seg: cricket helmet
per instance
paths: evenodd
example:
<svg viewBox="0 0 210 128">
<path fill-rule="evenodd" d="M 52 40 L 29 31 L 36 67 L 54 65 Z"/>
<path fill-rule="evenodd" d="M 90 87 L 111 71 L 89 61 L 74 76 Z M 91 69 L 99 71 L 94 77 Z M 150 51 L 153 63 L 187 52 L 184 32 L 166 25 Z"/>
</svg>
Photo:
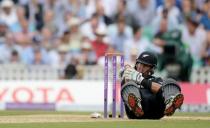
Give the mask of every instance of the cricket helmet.
<svg viewBox="0 0 210 128">
<path fill-rule="evenodd" d="M 136 60 L 136 63 L 140 63 L 154 67 L 157 67 L 157 58 L 155 54 L 151 52 L 145 51 L 146 52 L 142 52 Z"/>
</svg>

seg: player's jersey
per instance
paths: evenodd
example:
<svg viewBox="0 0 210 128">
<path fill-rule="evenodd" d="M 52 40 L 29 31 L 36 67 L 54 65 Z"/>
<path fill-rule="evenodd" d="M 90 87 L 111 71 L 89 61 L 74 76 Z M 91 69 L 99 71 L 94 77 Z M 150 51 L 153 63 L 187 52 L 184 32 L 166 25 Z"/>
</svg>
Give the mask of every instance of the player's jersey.
<svg viewBox="0 0 210 128">
<path fill-rule="evenodd" d="M 149 90 L 142 87 L 141 86 L 140 92 L 142 99 L 141 103 L 143 111 L 144 111 L 144 115 L 143 116 L 139 118 L 135 116 L 133 112 L 129 110 L 129 109 L 125 104 L 126 115 L 127 113 L 128 118 L 133 119 L 159 119 L 163 117 L 164 115 L 165 106 L 164 99 L 162 95 L 162 92 L 160 92 L 156 94 L 153 93 Z M 151 80 L 152 82 L 156 82 L 162 85 L 163 80 L 161 78 L 157 78 L 157 77 L 152 76 L 147 79 Z"/>
</svg>

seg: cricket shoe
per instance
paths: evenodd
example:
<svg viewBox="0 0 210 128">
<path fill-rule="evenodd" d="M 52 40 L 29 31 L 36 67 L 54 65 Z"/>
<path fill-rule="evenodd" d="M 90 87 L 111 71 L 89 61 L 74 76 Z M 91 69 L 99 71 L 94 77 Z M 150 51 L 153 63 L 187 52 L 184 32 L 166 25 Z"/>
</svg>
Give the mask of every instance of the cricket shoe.
<svg viewBox="0 0 210 128">
<path fill-rule="evenodd" d="M 133 93 L 130 93 L 128 96 L 128 107 L 129 107 L 131 111 L 133 111 L 136 116 L 139 117 L 143 116 L 144 115 L 144 111 L 143 111 L 141 103 L 141 99 L 136 97 Z"/>
<path fill-rule="evenodd" d="M 174 96 L 173 96 L 167 100 L 166 99 L 165 105 L 166 103 L 166 107 L 164 113 L 166 116 L 172 116 L 177 108 L 180 108 L 183 103 L 184 99 L 184 95 L 180 93 L 178 94 Z"/>
</svg>

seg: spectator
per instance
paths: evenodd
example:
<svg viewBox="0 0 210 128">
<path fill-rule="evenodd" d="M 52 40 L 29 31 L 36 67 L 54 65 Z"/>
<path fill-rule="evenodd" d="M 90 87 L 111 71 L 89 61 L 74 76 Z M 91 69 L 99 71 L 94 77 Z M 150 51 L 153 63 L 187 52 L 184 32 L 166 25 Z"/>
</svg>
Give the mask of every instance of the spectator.
<svg viewBox="0 0 210 128">
<path fill-rule="evenodd" d="M 0 19 L 4 21 L 8 26 L 9 27 L 18 22 L 18 16 L 17 18 L 16 8 L 12 0 L 4 0 L 1 2 L 1 6 Z"/>
<path fill-rule="evenodd" d="M 193 67 L 195 67 L 196 68 L 201 66 L 202 65 L 201 60 L 201 52 L 202 46 L 206 38 L 206 33 L 203 29 L 199 27 L 199 23 L 197 19 L 196 18 L 196 14 L 192 14 L 187 20 L 187 26 L 184 27 L 182 31 L 182 40 L 184 44 L 188 49 L 193 58 Z"/>
<path fill-rule="evenodd" d="M 26 31 L 33 32 L 34 32 L 36 28 L 35 29 L 35 25 L 31 22 L 28 21 L 25 17 L 25 11 L 23 7 L 18 7 L 16 13 L 17 11 L 18 21 L 11 25 L 9 29 L 10 29 L 10 31 L 17 33 L 22 32 L 23 30 L 23 28 L 26 22 L 27 22 L 27 26 L 26 27 L 28 28 L 24 28 L 28 30 Z"/>
<path fill-rule="evenodd" d="M 208 0 L 195 0 L 195 2 L 196 8 L 202 12 L 204 11 L 203 8 L 203 7 L 207 1 L 210 1 Z"/>
<path fill-rule="evenodd" d="M 181 22 L 186 22 L 186 18 L 190 16 L 190 14 L 196 10 L 195 1 L 196 0 L 182 0 L 181 7 L 182 7 L 181 10 L 182 8 L 181 19 L 180 18 Z"/>
<path fill-rule="evenodd" d="M 104 8 L 104 12 L 106 16 L 110 17 L 114 16 L 112 15 L 115 14 L 117 10 L 116 11 L 117 7 L 116 9 L 117 5 L 117 4 L 119 0 L 98 0 L 101 1 L 102 4 Z"/>
<path fill-rule="evenodd" d="M 55 13 L 51 10 L 46 10 L 44 14 L 44 27 L 47 27 L 49 30 L 50 28 L 50 30 L 53 34 L 54 35 L 58 35 L 60 31 L 59 31 L 55 18 L 56 17 Z"/>
<path fill-rule="evenodd" d="M 210 30 L 210 1 L 208 2 L 209 4 L 208 10 L 205 11 L 200 20 L 201 25 L 205 28 L 203 29 Z M 204 3 L 206 4 L 208 3 Z M 208 5 L 206 5 L 206 6 L 207 6 Z"/>
<path fill-rule="evenodd" d="M 56 49 L 52 49 L 49 54 L 50 55 L 51 63 L 52 61 L 51 65 L 56 68 L 59 69 L 65 69 L 65 68 L 70 62 L 70 56 L 68 52 L 68 48 L 63 45 L 59 45 Z"/>
<path fill-rule="evenodd" d="M 162 8 L 164 9 L 160 12 L 162 14 L 157 14 L 154 18 L 152 22 L 153 33 L 157 33 L 160 28 L 160 26 L 159 26 L 164 18 L 165 19 L 167 20 L 167 31 L 177 29 L 179 27 L 178 20 L 175 20 L 174 17 L 172 19 L 169 13 L 169 9 L 165 7 L 166 8 Z M 179 16 L 181 15 L 177 16 L 177 18 L 181 17 Z"/>
<path fill-rule="evenodd" d="M 134 27 L 133 29 L 134 37 L 126 41 L 124 45 L 125 45 L 124 48 L 125 59 L 128 61 L 131 61 L 132 59 L 131 57 L 130 59 L 133 50 L 135 49 L 136 53 L 137 51 L 137 55 L 138 55 L 146 50 L 150 49 L 149 48 L 151 43 L 150 43 L 149 39 L 146 39 L 148 38 L 142 36 L 142 28 L 140 27 Z"/>
<path fill-rule="evenodd" d="M 63 19 L 62 20 L 62 24 L 57 25 L 59 24 L 55 24 L 56 22 L 53 23 L 55 27 L 54 26 L 55 29 L 53 30 L 57 30 L 53 33 L 59 36 L 61 36 L 62 35 L 64 31 L 67 31 L 65 30 L 69 28 L 69 20 L 70 22 L 72 18 L 74 18 L 69 11 L 65 11 L 64 13 L 64 17 L 62 17 Z"/>
<path fill-rule="evenodd" d="M 164 5 L 158 7 L 157 10 L 157 14 L 156 19 L 161 19 L 161 17 L 165 17 L 163 15 L 165 10 L 165 12 L 167 12 L 168 21 L 170 21 L 167 23 L 171 23 L 169 25 L 169 30 L 171 30 L 178 27 L 178 26 L 180 22 L 179 18 L 181 14 L 179 8 L 175 6 L 175 0 L 164 0 Z"/>
<path fill-rule="evenodd" d="M 130 26 L 126 25 L 125 20 L 123 17 L 119 17 L 119 18 L 117 22 L 118 23 L 113 24 L 108 27 L 108 36 L 111 40 L 111 42 L 113 46 L 118 52 L 122 52 L 123 54 L 124 46 L 125 41 L 133 37 L 132 28 Z"/>
<path fill-rule="evenodd" d="M 202 45 L 201 56 L 204 62 L 204 66 L 210 66 L 210 31 L 208 31 L 207 34 L 206 38 L 207 36 L 207 38 L 203 46 Z"/>
<path fill-rule="evenodd" d="M 29 22 L 35 24 L 37 30 L 41 30 L 41 29 L 44 25 L 43 17 L 44 9 L 42 4 L 37 0 L 30 0 L 32 1 L 28 1 L 28 3 L 24 5 L 25 11 L 25 16 Z"/>
<path fill-rule="evenodd" d="M 52 31 L 50 31 L 47 27 L 43 27 L 45 28 L 42 28 L 40 36 L 41 36 L 42 40 L 42 44 L 41 44 L 43 48 L 45 48 L 49 56 L 50 61 L 50 65 L 53 67 L 57 68 L 59 67 L 58 60 L 59 62 L 58 57 L 59 56 L 58 53 L 57 48 L 59 44 L 59 39 L 57 38 L 53 35 Z"/>
<path fill-rule="evenodd" d="M 86 17 L 86 12 L 85 8 L 86 9 L 83 2 L 80 0 L 66 0 L 65 5 L 65 11 L 68 11 L 72 16 L 73 17 L 78 17 L 80 19 L 84 20 Z"/>
<path fill-rule="evenodd" d="M 79 26 L 81 23 L 80 19 L 75 17 L 72 17 L 68 23 L 68 26 L 71 32 L 69 44 L 70 44 L 69 48 L 70 46 L 70 51 L 74 52 L 75 53 L 79 54 L 79 53 L 81 49 L 82 37 L 83 39 L 82 33 L 80 31 Z"/>
<path fill-rule="evenodd" d="M 77 74 L 77 70 L 75 65 L 71 64 L 69 64 L 65 69 L 65 79 L 75 79 Z"/>
<path fill-rule="evenodd" d="M 41 37 L 36 35 L 36 36 L 33 37 L 32 42 L 32 47 L 29 47 L 25 48 L 22 52 L 22 58 L 24 63 L 27 64 L 50 64 L 50 60 L 47 50 L 43 47 L 42 46 L 42 42 L 43 44 Z"/>
<path fill-rule="evenodd" d="M 59 41 L 59 45 L 60 45 L 67 48 L 68 53 L 70 50 L 69 41 L 70 43 L 71 32 L 68 30 L 66 30 L 61 37 Z"/>
<path fill-rule="evenodd" d="M 181 65 L 180 72 L 183 76 L 178 76 L 178 80 L 187 80 L 188 75 L 191 69 L 190 62 L 195 67 L 199 67 L 203 64 L 207 66 L 210 62 L 208 52 L 208 41 L 204 40 L 207 38 L 205 31 L 209 31 L 210 15 L 210 4 L 209 0 L 14 0 L 0 0 L 0 49 L 2 53 L 0 56 L 0 63 L 19 63 L 23 62 L 27 64 L 48 64 L 56 68 L 63 70 L 62 77 L 66 76 L 64 70 L 69 64 L 75 66 L 75 64 L 90 65 L 95 64 L 104 65 L 104 52 L 123 52 L 127 61 L 133 61 L 136 55 L 145 50 L 151 50 L 159 53 L 160 61 L 166 59 L 165 63 L 172 62 Z M 165 64 L 161 69 L 168 71 L 169 67 Z M 168 60 L 168 55 L 173 57 L 173 61 Z M 78 75 L 69 78 L 78 78 Z M 160 62 L 157 67 L 160 68 L 161 66 Z M 108 31 L 105 34 L 103 29 Z M 194 58 L 192 63 L 191 56 Z M 41 38 L 39 40 L 37 36 Z"/>
<path fill-rule="evenodd" d="M 53 35 L 52 31 L 50 31 L 47 27 L 43 27 L 41 31 L 41 34 L 40 35 L 43 41 L 42 46 L 47 49 L 49 49 L 57 47 L 58 43 L 58 40 L 55 35 Z"/>
<path fill-rule="evenodd" d="M 31 64 L 34 65 L 42 65 L 47 64 L 44 60 L 43 55 L 42 57 L 41 49 L 40 48 L 37 48 L 33 49 L 33 58 Z"/>
<path fill-rule="evenodd" d="M 106 25 L 102 22 L 100 22 L 99 17 L 100 16 L 96 13 L 94 13 L 91 18 L 90 21 L 85 22 L 80 28 L 83 36 L 86 37 L 87 37 L 91 40 L 95 39 L 95 33 L 97 28 L 101 28 L 104 27 L 105 29 Z"/>
<path fill-rule="evenodd" d="M 206 59 L 206 64 L 205 65 L 209 67 L 210 67 L 210 54 Z"/>
<path fill-rule="evenodd" d="M 203 13 L 207 13 L 210 7 L 210 0 L 204 0 L 202 5 L 201 10 Z M 200 0 L 200 2 L 201 2 L 201 1 Z"/>
<path fill-rule="evenodd" d="M 21 50 L 20 46 L 17 45 L 14 41 L 15 41 L 14 39 L 14 35 L 11 33 L 7 33 L 6 35 L 6 39 L 4 43 L 1 45 L 0 46 L 0 52 L 1 50 L 0 59 L 0 63 L 9 63 L 11 59 L 12 55 L 12 53 L 14 50 L 18 52 L 18 54 L 21 54 Z"/>
<path fill-rule="evenodd" d="M 112 19 L 105 14 L 104 5 L 103 7 L 102 2 L 98 1 L 96 4 L 96 12 L 99 16 L 99 20 L 103 23 L 105 23 L 108 27 L 108 25 L 112 24 L 113 20 L 112 22 Z"/>
<path fill-rule="evenodd" d="M 53 30 L 51 31 L 55 32 L 55 30 L 60 29 L 58 28 L 64 24 L 63 22 L 65 11 L 65 4 L 64 0 L 45 0 L 44 3 L 44 26 L 48 26 L 48 25 L 52 26 Z M 56 29 L 53 28 L 55 27 Z"/>
<path fill-rule="evenodd" d="M 114 16 L 112 18 L 114 22 L 117 22 L 117 19 L 120 17 L 125 17 L 126 23 L 127 24 L 132 25 L 132 18 L 130 14 L 128 12 L 127 5 L 127 1 L 125 0 L 118 0 L 117 9 L 116 14 L 114 14 Z"/>
<path fill-rule="evenodd" d="M 101 56 L 102 58 L 105 54 L 108 48 L 108 44 L 105 42 L 104 41 L 104 36 L 105 38 L 107 31 L 106 33 L 106 28 L 97 28 L 95 33 L 96 37 L 96 39 L 91 42 L 92 44 L 93 49 L 96 54 L 97 61 Z"/>
<path fill-rule="evenodd" d="M 166 43 L 163 39 L 159 38 L 162 36 L 167 32 L 168 32 L 168 19 L 166 18 L 162 18 L 162 19 L 159 26 L 160 26 L 158 31 L 155 35 L 154 44 L 161 48 L 162 49 L 158 52 L 161 53 L 163 52 L 163 46 L 167 44 Z"/>
<path fill-rule="evenodd" d="M 85 65 L 92 65 L 96 64 L 96 54 L 93 50 L 93 48 L 91 44 L 89 44 L 91 43 L 86 41 L 82 43 L 81 50 L 81 54 L 79 58 L 80 64 Z"/>
<path fill-rule="evenodd" d="M 61 45 L 65 46 L 68 50 L 68 52 L 72 54 L 74 56 L 78 55 L 81 49 L 81 41 L 82 40 L 78 39 L 83 37 L 78 37 L 81 35 L 72 36 L 72 31 L 66 30 L 63 34 L 63 35 L 60 40 L 59 43 L 60 41 L 59 45 Z"/>
<path fill-rule="evenodd" d="M 86 8 L 85 9 L 86 15 L 86 19 L 90 19 L 94 12 L 95 14 L 96 10 L 96 0 L 84 0 L 84 4 Z"/>
<path fill-rule="evenodd" d="M 134 19 L 133 24 L 134 22 L 133 26 L 137 26 L 136 25 L 144 27 L 148 25 L 150 25 L 151 22 L 155 14 L 155 6 L 156 4 L 154 0 L 135 0 L 131 1 L 128 1 L 128 9 L 129 13 L 132 17 L 133 21 Z M 136 13 L 137 12 L 139 13 Z"/>
<path fill-rule="evenodd" d="M 155 35 L 154 44 L 158 47 L 154 47 L 157 53 L 158 52 L 159 53 L 158 58 L 159 56 L 158 70 L 162 71 L 166 69 L 166 71 L 168 75 L 167 77 L 171 77 L 177 80 L 188 81 L 189 79 L 190 74 L 192 66 L 192 60 L 190 54 L 187 52 L 186 52 L 185 48 L 181 39 L 182 35 L 181 31 L 177 29 L 173 30 L 168 30 L 167 22 L 168 22 L 167 18 L 163 18 L 160 25 L 160 29 L 158 33 Z"/>
<path fill-rule="evenodd" d="M 16 50 L 13 50 L 11 54 L 11 57 L 9 62 L 13 64 L 22 64 L 22 62 L 21 58 L 19 54 Z"/>
<path fill-rule="evenodd" d="M 35 33 L 32 31 L 30 31 L 30 26 L 28 21 L 24 18 L 25 19 L 20 19 L 20 23 L 19 21 L 20 25 L 19 27 L 20 31 L 19 29 L 15 34 L 15 39 L 18 44 L 21 44 L 25 42 L 30 42 L 30 41 L 34 35 Z"/>
<path fill-rule="evenodd" d="M 85 0 L 86 11 L 87 17 L 88 18 L 90 18 L 93 13 L 96 12 L 97 8 L 96 10 L 97 7 L 96 7 L 99 2 L 103 7 L 104 9 L 104 14 L 109 17 L 110 17 L 114 16 L 112 15 L 116 13 L 116 8 L 118 1 L 119 0 Z"/>
<path fill-rule="evenodd" d="M 1 20 L 0 21 L 0 45 L 4 43 L 5 43 L 5 37 L 7 33 L 8 29 L 8 28 L 5 22 Z"/>
</svg>

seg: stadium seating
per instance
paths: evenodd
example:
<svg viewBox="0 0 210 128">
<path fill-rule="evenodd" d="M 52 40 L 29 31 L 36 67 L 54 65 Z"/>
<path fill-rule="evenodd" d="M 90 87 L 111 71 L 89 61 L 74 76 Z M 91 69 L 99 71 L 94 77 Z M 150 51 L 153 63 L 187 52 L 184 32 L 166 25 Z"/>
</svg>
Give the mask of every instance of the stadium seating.
<svg viewBox="0 0 210 128">
<path fill-rule="evenodd" d="M 59 70 L 49 67 L 50 66 L 38 65 L 35 66 L 31 65 L 29 66 L 21 64 L 9 64 L 3 65 L 4 64 L 0 65 L 0 79 L 3 80 L 50 80 L 59 79 Z"/>
<path fill-rule="evenodd" d="M 58 69 L 50 67 L 46 65 L 33 65 L 13 64 L 6 64 L 8 65 L 1 64 L 0 67 L 0 80 L 57 80 L 62 77 L 61 76 L 62 72 L 64 72 L 64 69 Z M 80 65 L 77 67 L 78 71 L 78 79 L 91 80 L 103 80 L 104 71 L 102 66 L 97 65 L 93 66 L 88 66 Z M 190 82 L 195 83 L 210 83 L 210 67 L 202 67 L 204 68 L 193 69 L 192 72 L 190 79 Z M 165 72 L 157 72 L 154 74 L 162 76 L 163 78 L 167 76 L 167 73 Z"/>
<path fill-rule="evenodd" d="M 205 67 L 201 68 L 197 68 L 192 70 L 192 72 L 190 80 L 192 83 L 210 83 L 210 67 Z"/>
</svg>

